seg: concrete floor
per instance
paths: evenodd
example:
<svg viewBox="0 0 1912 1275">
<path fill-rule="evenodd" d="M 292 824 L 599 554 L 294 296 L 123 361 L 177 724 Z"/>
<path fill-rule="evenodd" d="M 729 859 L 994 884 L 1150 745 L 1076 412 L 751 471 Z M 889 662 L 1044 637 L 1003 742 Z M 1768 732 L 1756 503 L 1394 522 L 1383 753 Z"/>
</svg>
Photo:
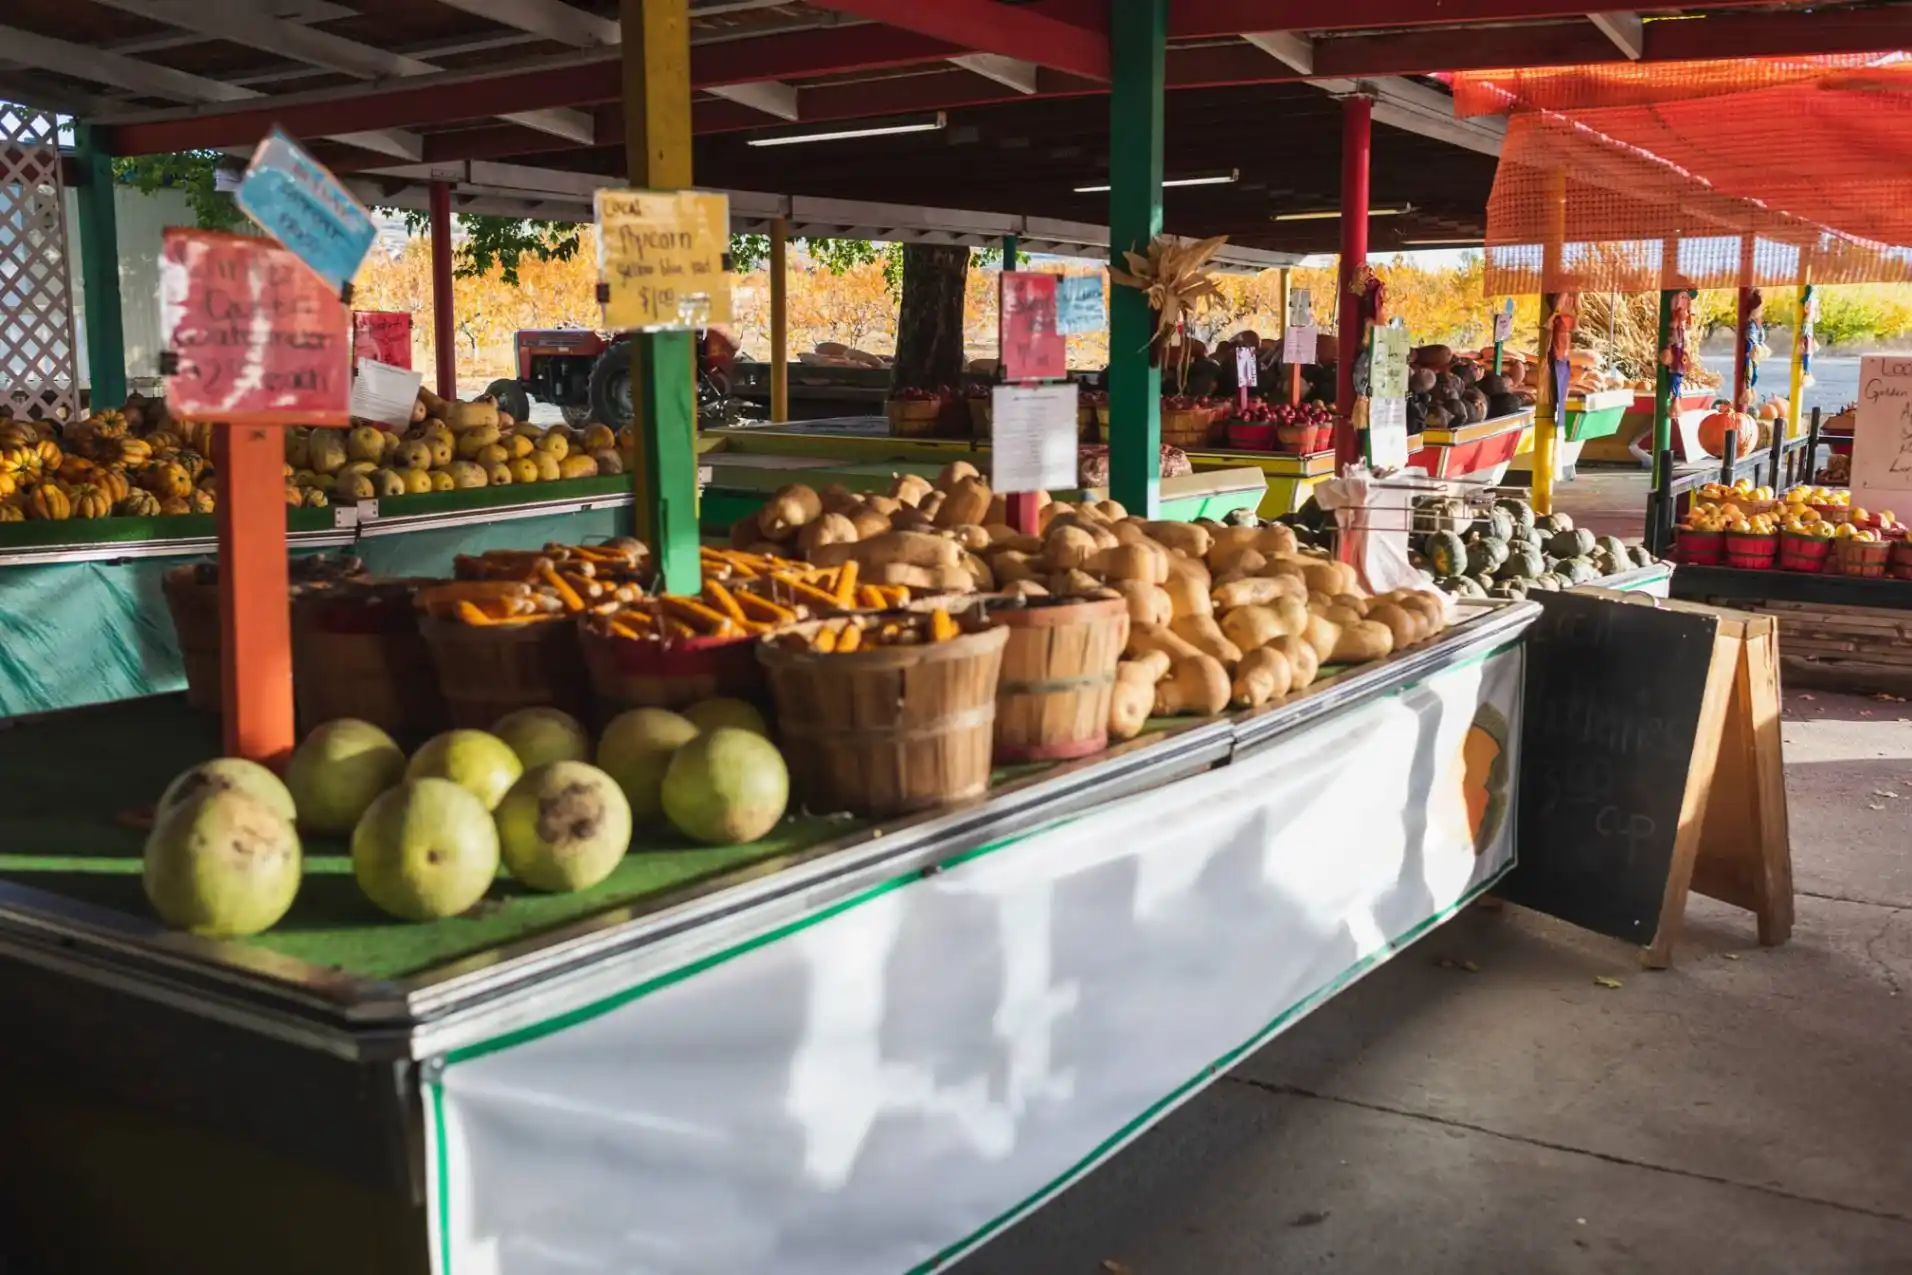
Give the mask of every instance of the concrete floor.
<svg viewBox="0 0 1912 1275">
<path fill-rule="evenodd" d="M 1798 903 L 1793 941 L 1778 949 L 1759 949 L 1750 916 L 1696 897 L 1673 969 L 1647 973 L 1626 947 L 1511 906 L 1478 905 L 1265 1048 L 1090 1178 L 956 1268 L 958 1275 L 1267 1275 L 1311 1270 L 1360 1275 L 1663 1275 L 1901 1275 L 1912 1270 L 1912 747 L 1912 704 L 1813 693 L 1787 695 L 1784 731 Z"/>
</svg>

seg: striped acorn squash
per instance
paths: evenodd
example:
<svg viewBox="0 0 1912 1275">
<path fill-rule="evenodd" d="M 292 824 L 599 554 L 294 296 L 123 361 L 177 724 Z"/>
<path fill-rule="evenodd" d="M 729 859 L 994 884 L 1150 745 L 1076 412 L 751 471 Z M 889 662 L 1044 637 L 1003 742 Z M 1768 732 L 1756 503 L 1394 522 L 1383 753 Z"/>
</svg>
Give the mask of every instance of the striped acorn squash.
<svg viewBox="0 0 1912 1275">
<path fill-rule="evenodd" d="M 58 521 L 69 519 L 72 513 L 71 501 L 64 490 L 52 483 L 41 483 L 34 488 L 28 499 L 27 515 L 35 520 Z"/>
<path fill-rule="evenodd" d="M 119 516 L 134 517 L 157 517 L 161 512 L 160 499 L 148 491 L 135 489 L 127 492 L 115 505 L 115 511 Z"/>
<path fill-rule="evenodd" d="M 86 485 L 78 488 L 69 500 L 72 516 L 82 519 L 93 519 L 109 517 L 112 512 L 112 499 L 106 491 L 96 485 Z"/>
</svg>

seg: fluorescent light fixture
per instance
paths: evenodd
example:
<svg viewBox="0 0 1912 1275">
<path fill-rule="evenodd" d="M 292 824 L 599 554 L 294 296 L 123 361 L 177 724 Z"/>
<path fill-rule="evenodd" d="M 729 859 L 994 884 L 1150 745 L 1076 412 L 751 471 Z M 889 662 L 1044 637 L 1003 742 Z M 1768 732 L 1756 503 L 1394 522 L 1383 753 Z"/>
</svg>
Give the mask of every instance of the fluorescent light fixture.
<svg viewBox="0 0 1912 1275">
<path fill-rule="evenodd" d="M 1239 170 L 1228 170 L 1227 172 L 1171 179 L 1166 179 L 1161 183 L 1164 188 L 1175 187 L 1187 187 L 1232 184 L 1239 181 Z M 1095 193 L 1110 192 L 1111 186 L 1107 184 L 1074 187 L 1074 193 Z"/>
<path fill-rule="evenodd" d="M 820 132 L 770 135 L 746 139 L 746 145 L 753 147 L 769 147 L 937 131 L 944 129 L 947 124 L 946 113 L 938 112 L 933 115 L 877 122 L 865 126 Z"/>
<path fill-rule="evenodd" d="M 1279 222 L 1284 221 L 1297 221 L 1339 219 L 1342 213 L 1338 209 L 1306 212 L 1295 212 L 1274 214 L 1272 220 Z M 1368 216 L 1373 217 L 1402 215 L 1413 211 L 1413 205 L 1404 205 L 1399 207 L 1385 208 L 1370 208 Z"/>
</svg>

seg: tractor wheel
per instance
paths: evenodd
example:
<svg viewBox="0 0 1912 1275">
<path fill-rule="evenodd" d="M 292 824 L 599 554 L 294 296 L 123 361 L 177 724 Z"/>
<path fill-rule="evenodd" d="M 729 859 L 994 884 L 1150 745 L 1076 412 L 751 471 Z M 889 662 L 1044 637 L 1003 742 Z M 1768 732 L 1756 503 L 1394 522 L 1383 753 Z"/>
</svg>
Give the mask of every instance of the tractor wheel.
<svg viewBox="0 0 1912 1275">
<path fill-rule="evenodd" d="M 522 382 L 515 379 L 498 379 L 489 385 L 484 393 L 495 400 L 499 409 L 519 422 L 527 421 L 531 412 L 531 403 L 527 392 Z"/>
<path fill-rule="evenodd" d="M 634 415 L 632 376 L 633 345 L 629 340 L 614 346 L 601 356 L 593 367 L 590 379 L 589 398 L 591 419 L 616 429 L 630 423 Z"/>
</svg>

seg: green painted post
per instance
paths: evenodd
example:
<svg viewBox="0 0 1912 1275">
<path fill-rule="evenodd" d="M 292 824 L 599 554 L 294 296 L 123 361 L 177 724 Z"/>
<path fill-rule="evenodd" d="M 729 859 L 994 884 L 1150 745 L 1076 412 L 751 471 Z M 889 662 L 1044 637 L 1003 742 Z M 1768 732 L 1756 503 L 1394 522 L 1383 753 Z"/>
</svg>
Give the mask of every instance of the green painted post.
<svg viewBox="0 0 1912 1275">
<path fill-rule="evenodd" d="M 1665 471 L 1669 464 L 1674 404 L 1672 396 L 1672 370 L 1662 362 L 1657 361 L 1654 416 L 1652 428 L 1651 482 L 1648 506 L 1650 514 L 1645 540 L 1650 546 L 1655 544 L 1656 520 L 1664 520 L 1664 511 L 1659 508 L 1670 490 L 1671 474 Z M 1663 289 L 1660 294 L 1657 351 L 1664 353 L 1671 345 L 1675 292 Z"/>
<path fill-rule="evenodd" d="M 1163 227 L 1164 101 L 1168 0 L 1109 0 L 1112 73 L 1110 132 L 1110 224 L 1112 263 L 1125 269 L 1124 250 L 1143 252 Z M 1112 497 L 1135 515 L 1153 518 L 1159 512 L 1160 418 L 1160 370 L 1150 363 L 1148 352 L 1157 319 L 1144 294 L 1135 288 L 1113 287 L 1110 306 L 1109 441 Z"/>
<path fill-rule="evenodd" d="M 1002 270 L 1015 272 L 1019 266 L 1019 237 L 1014 234 L 1004 234 L 1001 241 L 1002 263 Z"/>
<path fill-rule="evenodd" d="M 658 558 L 663 591 L 695 596 L 702 588 L 696 501 L 697 465 L 695 387 L 685 371 L 693 363 L 693 333 L 685 329 L 635 334 L 632 341 L 638 367 L 634 369 L 641 445 L 648 482 L 640 492 L 639 524 Z"/>
<path fill-rule="evenodd" d="M 85 304 L 85 337 L 89 368 L 91 403 L 95 409 L 120 406 L 127 398 L 126 360 L 122 315 L 112 157 L 99 147 L 94 127 L 82 124 L 76 128 L 77 152 L 76 159 L 81 183 L 76 190 L 82 263 L 82 286 Z"/>
</svg>

